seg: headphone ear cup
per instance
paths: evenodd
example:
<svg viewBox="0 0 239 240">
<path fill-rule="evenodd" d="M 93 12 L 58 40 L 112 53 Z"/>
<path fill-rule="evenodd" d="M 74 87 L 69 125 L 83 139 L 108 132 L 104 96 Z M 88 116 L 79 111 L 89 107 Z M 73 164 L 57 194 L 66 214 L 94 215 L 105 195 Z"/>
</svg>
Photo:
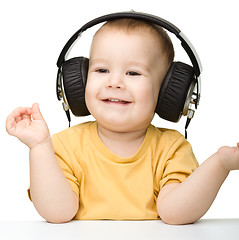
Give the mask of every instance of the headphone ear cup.
<svg viewBox="0 0 239 240">
<path fill-rule="evenodd" d="M 73 58 L 66 61 L 62 64 L 62 71 L 64 90 L 67 101 L 72 112 L 75 116 L 85 116 L 90 115 L 85 102 L 85 90 L 87 78 L 89 64 L 89 60 L 88 58 L 80 57 L 75 57 L 77 58 Z"/>
<path fill-rule="evenodd" d="M 160 89 L 157 106 L 156 107 L 156 113 L 162 118 L 166 120 L 174 122 L 178 122 L 182 115 L 184 106 L 191 84 L 195 83 L 194 71 L 193 67 L 181 62 L 173 62 L 170 67 L 165 77 Z"/>
</svg>

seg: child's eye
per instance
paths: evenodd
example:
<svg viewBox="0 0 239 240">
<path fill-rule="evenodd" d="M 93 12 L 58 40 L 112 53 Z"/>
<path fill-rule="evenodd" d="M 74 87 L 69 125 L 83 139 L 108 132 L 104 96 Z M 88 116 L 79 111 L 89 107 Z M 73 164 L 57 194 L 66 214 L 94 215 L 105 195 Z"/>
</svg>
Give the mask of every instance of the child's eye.
<svg viewBox="0 0 239 240">
<path fill-rule="evenodd" d="M 126 73 L 126 75 L 135 76 L 139 76 L 141 74 L 133 71 L 130 71 Z"/>
<path fill-rule="evenodd" d="M 106 69 L 97 69 L 96 72 L 101 73 L 108 73 L 110 72 Z"/>
</svg>

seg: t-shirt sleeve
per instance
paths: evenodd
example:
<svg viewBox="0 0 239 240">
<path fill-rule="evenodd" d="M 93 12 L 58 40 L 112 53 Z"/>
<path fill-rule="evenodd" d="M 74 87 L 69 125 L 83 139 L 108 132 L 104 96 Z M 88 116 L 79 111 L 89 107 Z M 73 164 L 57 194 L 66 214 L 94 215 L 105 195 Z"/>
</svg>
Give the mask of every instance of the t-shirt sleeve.
<svg viewBox="0 0 239 240">
<path fill-rule="evenodd" d="M 67 146 L 67 143 L 63 143 L 60 138 L 56 135 L 53 135 L 52 138 L 53 148 L 54 146 L 55 155 L 60 166 L 64 174 L 71 186 L 74 192 L 79 196 L 79 180 L 76 176 L 74 169 L 75 169 L 74 163 L 77 162 L 74 155 L 69 146 Z"/>
<path fill-rule="evenodd" d="M 180 183 L 184 181 L 198 166 L 198 163 L 195 157 L 190 144 L 180 133 L 176 133 L 177 137 L 173 143 L 172 143 L 167 152 L 165 155 L 165 158 L 161 167 L 162 171 L 161 178 L 159 184 L 160 189 L 165 185 L 169 183 Z"/>
</svg>

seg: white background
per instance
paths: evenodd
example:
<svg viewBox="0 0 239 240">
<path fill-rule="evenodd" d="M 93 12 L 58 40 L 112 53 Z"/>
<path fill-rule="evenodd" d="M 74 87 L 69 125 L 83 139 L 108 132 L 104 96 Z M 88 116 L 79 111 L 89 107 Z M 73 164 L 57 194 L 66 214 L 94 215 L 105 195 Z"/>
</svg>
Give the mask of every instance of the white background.
<svg viewBox="0 0 239 240">
<path fill-rule="evenodd" d="M 150 13 L 166 19 L 176 25 L 190 39 L 197 51 L 203 64 L 202 83 L 202 97 L 200 106 L 189 128 L 188 139 L 192 145 L 196 156 L 200 164 L 221 146 L 226 145 L 234 146 L 239 139 L 238 91 L 239 87 L 238 65 L 239 43 L 238 24 L 239 20 L 237 0 L 220 1 L 162 0 L 149 0 L 145 1 L 133 0 L 122 0 L 118 1 L 102 0 L 98 1 L 62 0 L 55 1 L 45 0 L 38 1 L 22 0 L 8 0 L 0 4 L 0 66 L 1 70 L 0 79 L 1 84 L 0 149 L 0 220 L 37 220 L 42 219 L 38 214 L 29 200 L 26 191 L 29 185 L 29 175 L 28 148 L 21 143 L 15 138 L 8 136 L 5 130 L 5 119 L 12 110 L 19 106 L 31 106 L 33 102 L 38 102 L 52 134 L 67 128 L 68 124 L 60 102 L 57 101 L 55 93 L 55 84 L 57 69 L 55 65 L 59 54 L 66 41 L 85 23 L 99 16 L 113 12 L 133 10 Z M 204 217 L 209 218 L 239 218 L 239 170 L 230 173 L 211 208 Z M 172 124 L 155 117 L 153 123 L 157 126 L 175 128 L 184 133 L 185 117 L 178 124 Z M 92 35 L 86 40 L 82 37 L 75 48 L 80 52 L 75 54 L 86 56 Z M 175 44 L 176 60 L 187 61 L 188 60 L 177 39 L 173 38 Z M 73 125 L 90 118 L 73 118 Z"/>
</svg>

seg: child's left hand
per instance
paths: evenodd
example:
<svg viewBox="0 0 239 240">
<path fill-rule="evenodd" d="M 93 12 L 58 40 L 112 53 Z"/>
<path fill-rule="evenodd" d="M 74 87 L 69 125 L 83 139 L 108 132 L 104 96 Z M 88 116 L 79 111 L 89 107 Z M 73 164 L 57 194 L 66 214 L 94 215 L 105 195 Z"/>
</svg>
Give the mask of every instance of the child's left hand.
<svg viewBox="0 0 239 240">
<path fill-rule="evenodd" d="M 231 170 L 239 170 L 239 143 L 237 143 L 237 147 L 229 147 L 225 146 L 220 148 L 217 153 L 219 158 L 219 160 L 225 169 L 230 171 Z"/>
</svg>

